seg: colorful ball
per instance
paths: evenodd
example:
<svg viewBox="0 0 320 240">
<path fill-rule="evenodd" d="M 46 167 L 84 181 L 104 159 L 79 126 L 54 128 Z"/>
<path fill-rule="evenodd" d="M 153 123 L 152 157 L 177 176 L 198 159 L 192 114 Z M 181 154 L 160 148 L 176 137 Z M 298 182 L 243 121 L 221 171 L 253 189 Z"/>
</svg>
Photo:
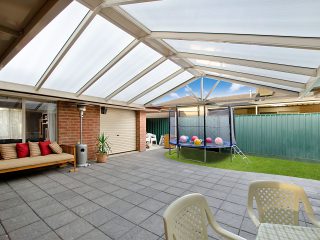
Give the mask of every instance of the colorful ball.
<svg viewBox="0 0 320 240">
<path fill-rule="evenodd" d="M 201 145 L 202 141 L 199 139 L 195 139 L 194 142 L 195 145 Z"/>
<path fill-rule="evenodd" d="M 192 136 L 191 141 L 193 142 L 197 139 L 199 138 L 196 136 Z"/>
<path fill-rule="evenodd" d="M 189 142 L 190 138 L 189 136 L 186 136 L 187 139 L 186 142 Z"/>
<path fill-rule="evenodd" d="M 206 139 L 206 143 L 212 143 L 212 138 L 208 137 Z"/>
<path fill-rule="evenodd" d="M 222 138 L 218 137 L 216 138 L 215 139 L 215 144 L 219 145 L 223 145 L 223 141 Z"/>
<path fill-rule="evenodd" d="M 179 141 L 182 143 L 186 143 L 187 141 L 187 136 L 182 135 L 182 137 L 181 135 Z"/>
</svg>

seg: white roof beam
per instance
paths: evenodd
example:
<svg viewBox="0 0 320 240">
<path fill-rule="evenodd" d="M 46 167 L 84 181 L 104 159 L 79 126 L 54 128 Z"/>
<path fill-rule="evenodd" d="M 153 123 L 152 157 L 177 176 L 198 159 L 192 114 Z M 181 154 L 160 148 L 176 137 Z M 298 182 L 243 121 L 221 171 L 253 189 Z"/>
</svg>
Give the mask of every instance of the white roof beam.
<svg viewBox="0 0 320 240">
<path fill-rule="evenodd" d="M 80 96 L 82 94 L 89 88 L 99 79 L 108 71 L 115 65 L 123 58 L 133 49 L 138 45 L 140 41 L 136 39 L 135 39 L 124 49 L 114 58 L 106 65 L 93 77 L 82 87 L 81 86 L 80 90 L 76 92 L 77 96 Z"/>
<path fill-rule="evenodd" d="M 317 72 L 317 68 L 309 68 L 305 67 L 293 66 L 282 64 L 271 63 L 258 61 L 249 60 L 234 58 L 225 57 L 219 56 L 205 55 L 201 54 L 187 53 L 182 52 L 175 55 L 179 58 L 195 59 L 202 60 L 217 62 L 225 63 L 228 64 L 244 66 L 249 67 L 265 69 L 270 70 L 290 73 L 303 75 L 310 76 L 316 76 Z"/>
<path fill-rule="evenodd" d="M 171 48 L 170 46 L 160 39 L 147 38 L 151 33 L 151 31 L 121 8 L 117 6 L 113 7 L 105 8 L 101 11 L 101 15 L 114 24 L 131 35 L 138 39 L 141 39 L 141 43 L 142 42 L 156 51 L 167 58 L 170 59 L 182 68 L 184 68 L 193 75 L 197 74 L 192 68 L 194 65 L 188 61 L 183 59 L 179 59 L 175 58 L 175 59 L 169 58 L 177 53 L 175 49 Z M 95 2 L 98 0 L 94 0 Z"/>
<path fill-rule="evenodd" d="M 130 104 L 134 102 L 150 92 L 154 90 L 165 83 L 171 80 L 172 79 L 185 71 L 185 69 L 179 69 L 179 70 L 170 75 L 159 82 L 155 84 L 151 87 L 147 89 L 141 93 L 129 100 L 127 103 Z"/>
<path fill-rule="evenodd" d="M 104 0 L 103 7 L 110 7 L 124 5 L 140 3 L 147 2 L 158 1 L 160 0 Z"/>
<path fill-rule="evenodd" d="M 320 65 L 317 70 L 317 76 L 315 77 L 311 77 L 307 83 L 306 84 L 306 88 L 305 90 L 301 92 L 299 97 L 300 99 L 306 97 L 315 87 L 320 85 Z"/>
<path fill-rule="evenodd" d="M 278 88 L 269 86 L 263 82 L 260 84 L 251 82 L 250 79 L 243 79 L 239 80 L 237 79 L 233 79 L 230 77 L 221 77 L 209 74 L 206 74 L 206 76 L 213 79 L 222 81 L 227 82 L 234 83 L 238 84 L 252 87 L 257 88 L 263 87 L 264 88 L 281 93 L 297 96 L 299 95 L 299 92 L 297 92 L 285 89 L 285 87 L 283 88 Z"/>
<path fill-rule="evenodd" d="M 145 104 L 145 106 L 150 105 L 150 104 L 158 99 L 159 99 L 172 92 L 174 92 L 179 89 L 198 79 L 201 76 L 196 76 L 194 77 L 193 77 L 182 83 L 175 87 L 160 95 L 151 100 Z"/>
<path fill-rule="evenodd" d="M 155 32 L 152 32 L 149 37 L 155 39 L 170 39 L 181 40 L 200 41 L 219 42 L 228 43 L 243 44 L 258 45 L 279 47 L 294 48 L 307 49 L 316 50 L 320 50 L 320 38 L 316 37 L 305 37 L 283 36 L 261 35 L 237 34 L 211 33 L 196 33 L 174 32 L 168 32 L 159 31 Z"/>
<path fill-rule="evenodd" d="M 211 94 L 216 88 L 219 84 L 220 82 L 220 81 L 219 79 L 213 86 L 209 92 L 208 93 L 204 100 L 206 101 Z"/>
<path fill-rule="evenodd" d="M 215 68 L 210 67 L 196 66 L 195 68 L 200 70 L 207 71 L 219 74 L 223 74 L 232 76 L 250 79 L 261 82 L 271 83 L 284 86 L 301 89 L 305 89 L 305 84 L 291 81 L 280 79 L 273 78 L 250 74 L 239 72 L 234 71 L 226 70 Z"/>
<path fill-rule="evenodd" d="M 99 6 L 95 10 L 91 10 L 89 11 L 81 22 L 76 29 L 72 34 L 68 40 L 61 49 L 55 57 L 54 59 L 36 84 L 35 89 L 38 90 L 40 89 L 49 77 L 59 64 L 64 57 L 68 52 L 89 24 L 100 10 Z"/>
<path fill-rule="evenodd" d="M 8 47 L 4 53 L 0 57 L 0 69 L 3 67 L 22 49 L 49 23 L 64 9 L 73 1 L 71 0 L 60 0 L 58 1 L 47 1 L 44 5 L 26 26 L 23 30 L 23 32 L 19 32 L 17 36 L 17 32 L 12 32 L 9 28 L 5 29 L 2 26 L 2 32 L 5 31 L 9 34 L 15 36 L 16 38 L 15 42 Z"/>
<path fill-rule="evenodd" d="M 119 93 L 124 90 L 131 85 L 137 81 L 142 77 L 151 71 L 165 61 L 167 59 L 164 57 L 162 57 L 155 62 L 142 71 L 134 77 L 128 81 L 120 87 L 106 97 L 105 98 L 106 101 L 108 101 Z"/>
<path fill-rule="evenodd" d="M 0 93 L 17 97 L 21 94 L 33 98 L 37 98 L 39 97 L 43 99 L 52 98 L 62 99 L 70 101 L 81 101 L 90 103 L 106 105 L 116 107 L 123 107 L 132 108 L 139 109 L 137 108 L 143 109 L 145 106 L 137 104 L 132 104 L 128 105 L 126 102 L 118 101 L 112 101 L 106 102 L 104 98 L 84 95 L 78 96 L 74 93 L 67 92 L 49 89 L 45 89 L 43 88 L 37 91 L 35 90 L 33 86 L 24 85 L 22 84 L 12 83 L 0 81 Z"/>
</svg>

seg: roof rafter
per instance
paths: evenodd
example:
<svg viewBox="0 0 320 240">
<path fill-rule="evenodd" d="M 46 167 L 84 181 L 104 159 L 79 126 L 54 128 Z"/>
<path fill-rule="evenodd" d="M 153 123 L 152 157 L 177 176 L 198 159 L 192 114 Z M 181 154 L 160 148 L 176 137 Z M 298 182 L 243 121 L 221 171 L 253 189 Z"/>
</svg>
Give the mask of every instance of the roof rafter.
<svg viewBox="0 0 320 240">
<path fill-rule="evenodd" d="M 12 44 L 8 47 L 2 56 L 0 56 L 0 70 L 4 66 L 25 46 L 31 41 L 33 37 L 39 33 L 47 24 L 67 6 L 73 1 L 71 0 L 56 0 L 52 1 L 47 1 L 43 7 L 40 10 L 32 19 L 23 30 Z"/>
<path fill-rule="evenodd" d="M 156 51 L 167 58 L 171 60 L 182 68 L 186 68 L 190 73 L 194 75 L 199 74 L 192 68 L 194 65 L 188 61 L 183 59 L 172 58 L 170 57 L 174 55 L 178 52 L 172 48 L 160 39 L 153 39 L 148 37 L 151 33 L 151 31 L 131 16 L 125 11 L 116 5 L 115 7 L 104 8 L 100 13 L 101 15 L 114 24 L 137 39 L 141 39 L 141 43 L 142 42 Z M 98 0 L 94 0 L 95 2 Z"/>
<path fill-rule="evenodd" d="M 116 107 L 138 108 L 143 109 L 145 106 L 137 104 L 132 104 L 128 105 L 126 102 L 120 101 L 116 101 L 114 100 L 107 103 L 104 98 L 84 95 L 78 96 L 74 93 L 56 90 L 41 88 L 40 90 L 36 91 L 33 86 L 24 85 L 20 84 L 0 81 L 0 93 L 5 93 L 6 95 L 11 94 L 16 97 L 22 94 L 28 95 L 34 97 L 42 97 L 42 99 L 49 97 L 60 99 L 75 101 L 81 101 L 91 103 L 111 106 Z"/>
<path fill-rule="evenodd" d="M 311 68 L 295 66 L 273 63 L 257 61 L 243 59 L 226 57 L 209 55 L 182 52 L 175 55 L 179 58 L 196 59 L 223 63 L 243 66 L 256 68 L 260 68 L 270 70 L 290 73 L 303 75 L 310 76 L 316 76 L 317 72 L 317 68 Z"/>
<path fill-rule="evenodd" d="M 281 85 L 285 87 L 289 87 L 301 89 L 305 89 L 305 84 L 286 80 L 273 78 L 257 75 L 239 72 L 209 67 L 197 66 L 195 68 L 200 70 L 207 71 L 215 73 L 229 75 L 237 77 L 245 78 L 250 79 L 257 81 Z"/>
<path fill-rule="evenodd" d="M 320 65 L 317 70 L 317 76 L 315 77 L 311 77 L 309 80 L 306 84 L 306 88 L 305 90 L 301 92 L 299 97 L 300 99 L 306 97 L 315 87 L 319 88 L 320 82 Z"/>
<path fill-rule="evenodd" d="M 241 34 L 235 34 L 213 33 L 203 33 L 171 32 L 157 31 L 150 34 L 149 38 L 154 39 L 171 39 L 180 40 L 201 41 L 218 42 L 229 43 L 244 44 L 257 45 L 270 46 L 291 48 L 295 48 L 316 50 L 320 50 L 320 38 L 316 37 L 301 37 L 281 36 L 263 35 Z"/>
<path fill-rule="evenodd" d="M 173 88 L 158 96 L 148 102 L 144 104 L 145 106 L 150 105 L 150 104 L 158 99 L 159 99 L 170 93 L 175 91 L 181 88 L 198 79 L 201 76 L 196 76 L 194 77 L 193 77 L 184 82 Z"/>
<path fill-rule="evenodd" d="M 221 81 L 219 79 L 213 86 L 210 90 L 206 96 L 204 100 L 207 100 L 208 98 L 217 87 Z"/>
<path fill-rule="evenodd" d="M 67 41 L 64 45 L 60 50 L 48 67 L 37 83 L 35 87 L 36 90 L 39 90 L 50 76 L 68 52 L 90 23 L 96 15 L 101 9 L 99 5 L 98 7 L 93 10 L 89 11 L 84 18 L 71 35 Z"/>
<path fill-rule="evenodd" d="M 135 48 L 140 42 L 139 40 L 135 39 L 124 49 L 115 57 L 106 65 L 93 77 L 82 87 L 76 92 L 77 96 L 81 95 L 82 94 L 108 71 L 115 65 L 130 52 L 131 52 L 131 50 Z"/>
<path fill-rule="evenodd" d="M 256 88 L 262 87 L 270 90 L 280 92 L 278 93 L 283 93 L 291 95 L 298 96 L 299 94 L 299 92 L 294 91 L 286 89 L 284 88 L 286 87 L 280 88 L 269 86 L 263 82 L 260 84 L 251 82 L 250 79 L 244 80 L 246 79 L 237 80 L 239 79 L 233 79 L 230 77 L 221 77 L 209 74 L 206 74 L 207 77 L 217 80 L 221 80 L 221 81 L 239 84 Z"/>
<path fill-rule="evenodd" d="M 105 98 L 106 101 L 108 101 L 122 91 L 137 81 L 142 77 L 151 71 L 165 61 L 166 59 L 165 57 L 161 57 L 161 58 L 157 60 L 157 61 L 152 64 L 135 76 L 120 87 L 114 91 L 106 97 Z"/>
<path fill-rule="evenodd" d="M 103 7 L 108 7 L 124 5 L 140 3 L 147 2 L 156 1 L 160 1 L 158 0 L 104 0 Z"/>
<path fill-rule="evenodd" d="M 179 69 L 179 70 L 173 73 L 159 82 L 157 83 L 145 90 L 141 93 L 129 100 L 127 103 L 130 104 L 134 102 L 150 92 L 154 90 L 160 86 L 164 84 L 172 79 L 185 71 L 185 69 Z"/>
</svg>

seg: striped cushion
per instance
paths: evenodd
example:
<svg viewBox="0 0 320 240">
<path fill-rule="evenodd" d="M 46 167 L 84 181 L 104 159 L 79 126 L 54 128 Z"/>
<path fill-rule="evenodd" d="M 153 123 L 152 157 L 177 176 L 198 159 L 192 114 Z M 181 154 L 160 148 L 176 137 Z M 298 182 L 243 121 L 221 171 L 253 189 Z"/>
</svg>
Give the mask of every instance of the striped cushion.
<svg viewBox="0 0 320 240">
<path fill-rule="evenodd" d="M 41 153 L 38 142 L 28 142 L 29 146 L 30 153 L 30 157 L 42 156 L 41 155 Z"/>
<path fill-rule="evenodd" d="M 16 145 L 15 143 L 13 144 L 2 144 L 1 147 L 1 157 L 5 160 L 15 159 L 18 158 L 17 155 L 16 149 Z"/>
<path fill-rule="evenodd" d="M 55 142 L 51 142 L 53 143 L 49 144 L 49 146 L 53 152 L 57 154 L 61 154 L 63 151 L 61 147 Z"/>
</svg>

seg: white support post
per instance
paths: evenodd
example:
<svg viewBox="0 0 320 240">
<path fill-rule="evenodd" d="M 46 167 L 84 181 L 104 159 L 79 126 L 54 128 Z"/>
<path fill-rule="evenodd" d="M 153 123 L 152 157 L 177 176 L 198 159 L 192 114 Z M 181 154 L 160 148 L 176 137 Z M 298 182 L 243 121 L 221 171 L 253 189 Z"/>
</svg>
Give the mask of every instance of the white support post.
<svg viewBox="0 0 320 240">
<path fill-rule="evenodd" d="M 201 96 L 201 101 L 205 100 L 204 99 L 204 80 L 202 75 L 201 80 L 201 94 L 200 92 Z"/>
</svg>

